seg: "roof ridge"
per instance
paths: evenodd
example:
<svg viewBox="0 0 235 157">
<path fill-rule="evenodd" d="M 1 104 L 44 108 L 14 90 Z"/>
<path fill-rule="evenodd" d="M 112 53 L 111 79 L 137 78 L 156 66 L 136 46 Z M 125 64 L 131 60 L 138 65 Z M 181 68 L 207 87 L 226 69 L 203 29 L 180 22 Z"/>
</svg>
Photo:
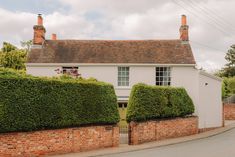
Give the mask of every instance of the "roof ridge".
<svg viewBox="0 0 235 157">
<path fill-rule="evenodd" d="M 45 40 L 46 41 L 54 41 L 52 42 L 56 41 L 54 42 L 59 41 L 98 41 L 113 42 L 123 42 L 134 41 L 138 42 L 136 41 L 182 41 L 179 39 L 128 39 L 118 40 L 114 40 L 98 39 L 93 39 L 95 40 L 87 39 L 64 39 L 50 40 L 51 39 L 47 40 L 49 39 Z"/>
</svg>

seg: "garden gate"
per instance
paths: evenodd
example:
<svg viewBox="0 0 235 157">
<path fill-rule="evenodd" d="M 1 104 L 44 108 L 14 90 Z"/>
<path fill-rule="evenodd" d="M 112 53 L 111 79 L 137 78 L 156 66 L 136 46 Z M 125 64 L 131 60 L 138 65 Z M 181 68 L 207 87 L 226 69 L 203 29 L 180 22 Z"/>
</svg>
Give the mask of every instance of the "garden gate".
<svg viewBox="0 0 235 157">
<path fill-rule="evenodd" d="M 123 144 L 127 144 L 128 142 L 128 124 L 126 120 L 127 106 L 127 102 L 120 102 L 118 103 L 118 107 L 120 118 L 119 126 L 120 138 L 120 143 Z"/>
</svg>

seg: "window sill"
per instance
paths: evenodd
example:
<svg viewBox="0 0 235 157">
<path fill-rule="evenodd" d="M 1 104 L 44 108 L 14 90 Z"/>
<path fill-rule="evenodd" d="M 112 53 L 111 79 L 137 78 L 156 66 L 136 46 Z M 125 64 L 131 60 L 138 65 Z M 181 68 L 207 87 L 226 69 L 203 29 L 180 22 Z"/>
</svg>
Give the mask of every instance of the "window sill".
<svg viewBox="0 0 235 157">
<path fill-rule="evenodd" d="M 129 86 L 118 86 L 114 88 L 118 90 L 127 89 L 131 89 L 131 87 Z"/>
</svg>

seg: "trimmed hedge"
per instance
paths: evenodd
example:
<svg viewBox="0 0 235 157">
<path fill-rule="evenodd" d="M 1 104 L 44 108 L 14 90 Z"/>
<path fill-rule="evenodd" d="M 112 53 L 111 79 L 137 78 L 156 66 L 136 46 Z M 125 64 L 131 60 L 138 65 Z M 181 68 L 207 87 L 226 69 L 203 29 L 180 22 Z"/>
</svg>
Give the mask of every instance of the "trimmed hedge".
<svg viewBox="0 0 235 157">
<path fill-rule="evenodd" d="M 140 83 L 133 86 L 129 100 L 128 104 L 127 115 L 127 120 L 128 122 L 133 121 L 142 121 L 158 119 L 162 118 L 166 118 L 183 117 L 191 114 L 194 113 L 194 107 L 193 103 L 191 99 L 184 88 L 165 87 L 157 86 L 151 86 Z"/>
<path fill-rule="evenodd" d="M 116 124 L 119 120 L 119 116 L 117 106 L 117 100 L 113 86 L 102 82 L 72 79 L 66 80 L 43 78 L 31 77 L 24 75 L 4 72 L 0 73 L 0 132 L 30 131 L 37 130 L 59 128 L 72 127 L 85 125 L 112 124 Z"/>
</svg>

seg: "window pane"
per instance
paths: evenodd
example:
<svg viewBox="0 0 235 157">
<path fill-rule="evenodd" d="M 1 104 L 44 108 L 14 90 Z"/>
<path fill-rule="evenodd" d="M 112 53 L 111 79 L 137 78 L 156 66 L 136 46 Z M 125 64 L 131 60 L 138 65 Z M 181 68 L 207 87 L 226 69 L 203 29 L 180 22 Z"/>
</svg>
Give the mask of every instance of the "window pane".
<svg viewBox="0 0 235 157">
<path fill-rule="evenodd" d="M 156 81 L 158 82 L 159 81 L 159 77 L 156 77 Z"/>
<path fill-rule="evenodd" d="M 163 76 L 167 76 L 167 72 L 165 70 L 163 73 Z"/>
<path fill-rule="evenodd" d="M 156 72 L 156 76 L 160 76 L 160 72 Z"/>
</svg>

